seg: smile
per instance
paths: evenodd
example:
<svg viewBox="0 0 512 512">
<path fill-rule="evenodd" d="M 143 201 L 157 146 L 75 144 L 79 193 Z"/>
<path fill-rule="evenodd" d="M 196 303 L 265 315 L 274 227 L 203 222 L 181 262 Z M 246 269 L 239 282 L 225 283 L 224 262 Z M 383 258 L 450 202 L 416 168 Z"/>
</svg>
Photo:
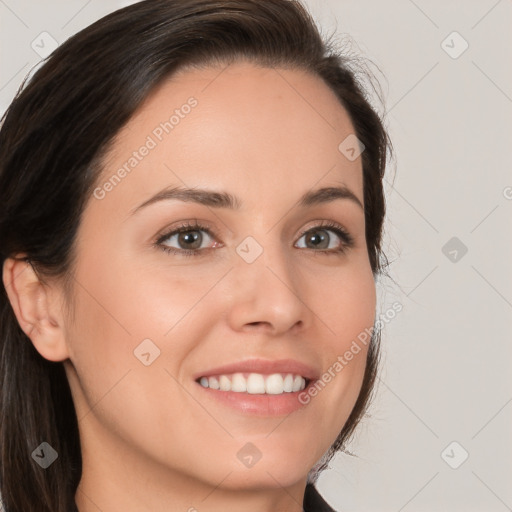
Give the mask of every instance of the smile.
<svg viewBox="0 0 512 512">
<path fill-rule="evenodd" d="M 223 391 L 229 391 L 237 393 L 277 395 L 296 392 L 303 390 L 309 383 L 308 379 L 298 374 L 286 373 L 260 374 L 262 373 L 239 373 L 217 375 L 213 376 L 203 376 L 196 381 L 203 387 Z"/>
</svg>

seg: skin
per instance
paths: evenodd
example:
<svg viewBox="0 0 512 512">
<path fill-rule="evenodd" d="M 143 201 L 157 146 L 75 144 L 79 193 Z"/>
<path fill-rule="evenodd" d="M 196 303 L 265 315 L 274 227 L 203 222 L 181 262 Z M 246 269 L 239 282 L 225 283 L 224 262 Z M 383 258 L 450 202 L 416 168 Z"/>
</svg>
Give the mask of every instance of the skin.
<svg viewBox="0 0 512 512">
<path fill-rule="evenodd" d="M 301 71 L 263 68 L 248 62 L 237 62 L 225 68 L 185 69 L 158 87 L 120 133 L 106 160 L 100 185 L 121 167 L 152 131 L 193 95 L 199 104 L 103 199 L 89 198 L 78 233 L 72 308 L 58 282 L 42 283 L 27 263 L 6 260 L 3 277 L 19 323 L 43 358 L 64 363 L 78 415 L 83 457 L 83 475 L 75 498 L 81 512 L 116 511 L 301 511 L 307 474 L 336 438 L 354 406 L 362 382 L 366 355 L 365 348 L 307 405 L 287 416 L 253 416 L 207 399 L 191 376 L 213 367 L 255 357 L 271 359 L 293 358 L 307 363 L 321 373 L 331 367 L 363 330 L 374 326 L 376 302 L 375 287 L 367 252 L 363 208 L 346 198 L 302 209 L 295 205 L 303 193 L 318 187 L 346 185 L 363 204 L 362 158 L 350 162 L 337 148 L 354 130 L 348 115 L 330 89 L 318 78 Z M 168 254 L 151 243 L 166 229 L 197 218 L 219 234 L 212 238 L 203 232 L 202 248 L 217 246 L 195 258 Z M 243 206 L 237 211 L 174 200 L 157 202 L 130 216 L 131 211 L 159 191 L 172 185 L 224 190 L 239 197 Z M 332 221 L 344 227 L 354 239 L 354 246 L 340 254 L 322 254 L 300 234 L 323 221 Z M 250 265 L 234 250 L 249 235 L 263 247 L 263 253 Z M 161 355 L 146 367 L 134 355 L 135 348 L 147 337 L 159 348 Z M 263 454 L 255 465 L 247 469 L 235 455 L 249 441 Z M 333 232 L 328 231 L 333 249 L 344 243 Z M 177 236 L 165 242 L 179 250 Z"/>
</svg>

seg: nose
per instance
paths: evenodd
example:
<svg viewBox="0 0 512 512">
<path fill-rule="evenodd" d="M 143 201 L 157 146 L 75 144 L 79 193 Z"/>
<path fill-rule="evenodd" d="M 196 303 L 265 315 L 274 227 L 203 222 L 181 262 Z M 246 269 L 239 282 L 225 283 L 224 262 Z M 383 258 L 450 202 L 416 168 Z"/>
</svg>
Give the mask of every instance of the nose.
<svg viewBox="0 0 512 512">
<path fill-rule="evenodd" d="M 293 266 L 297 264 L 278 243 L 264 247 L 260 256 L 250 263 L 237 255 L 235 259 L 235 268 L 230 272 L 229 295 L 231 299 L 228 318 L 231 328 L 237 331 L 251 331 L 262 330 L 271 335 L 276 336 L 291 331 L 296 331 L 306 328 L 311 322 L 312 311 L 307 305 L 307 282 Z"/>
</svg>

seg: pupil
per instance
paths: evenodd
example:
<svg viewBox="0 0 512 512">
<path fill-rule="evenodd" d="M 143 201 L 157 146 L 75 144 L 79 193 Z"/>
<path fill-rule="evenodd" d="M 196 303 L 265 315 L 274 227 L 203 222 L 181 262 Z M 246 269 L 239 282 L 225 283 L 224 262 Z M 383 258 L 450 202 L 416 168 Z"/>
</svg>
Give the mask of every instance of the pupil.
<svg viewBox="0 0 512 512">
<path fill-rule="evenodd" d="M 201 236 L 198 231 L 192 231 L 188 232 L 185 232 L 180 234 L 179 239 L 180 244 L 186 245 L 190 245 L 188 249 L 192 248 L 193 249 L 200 247 L 201 243 Z M 194 242 L 197 242 L 192 246 L 194 247 L 191 247 Z M 200 242 L 198 244 L 197 241 L 198 241 Z"/>
<path fill-rule="evenodd" d="M 321 231 L 317 231 L 316 234 L 310 235 L 309 240 L 317 248 L 324 242 L 327 240 L 327 245 L 323 244 L 322 248 L 327 248 L 328 246 L 328 237 L 325 233 L 325 229 Z"/>
</svg>

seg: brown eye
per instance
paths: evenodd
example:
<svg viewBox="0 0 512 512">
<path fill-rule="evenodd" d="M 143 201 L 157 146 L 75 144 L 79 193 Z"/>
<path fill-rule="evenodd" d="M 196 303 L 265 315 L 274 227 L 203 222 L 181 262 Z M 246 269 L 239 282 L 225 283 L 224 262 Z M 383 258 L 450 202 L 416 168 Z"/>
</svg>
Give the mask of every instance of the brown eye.
<svg viewBox="0 0 512 512">
<path fill-rule="evenodd" d="M 163 235 L 156 241 L 156 245 L 166 252 L 180 256 L 204 255 L 210 249 L 221 246 L 218 242 L 214 241 L 215 237 L 210 228 L 194 223 L 188 223 L 174 229 Z M 343 253 L 350 248 L 354 246 L 354 241 L 351 235 L 343 228 L 337 224 L 330 223 L 326 225 L 320 225 L 309 229 L 302 234 L 300 239 L 305 238 L 305 245 L 298 245 L 299 248 L 303 248 L 326 254 L 338 254 Z M 205 240 L 211 242 L 204 247 Z"/>
<path fill-rule="evenodd" d="M 206 238 L 210 237 L 206 230 L 200 229 L 189 229 L 185 230 L 177 230 L 165 236 L 167 237 L 161 241 L 162 245 L 179 250 L 199 250 L 201 247 L 205 237 L 202 233 L 206 233 Z M 177 244 L 177 247 L 170 244 L 172 243 Z"/>
<path fill-rule="evenodd" d="M 317 250 L 317 252 L 329 253 L 333 254 L 344 252 L 349 248 L 353 247 L 354 241 L 349 233 L 339 226 L 335 225 L 328 226 L 318 226 L 306 231 L 301 237 L 305 239 L 304 245 L 299 245 L 299 248 L 303 248 Z"/>
<path fill-rule="evenodd" d="M 200 248 L 203 237 L 200 231 L 195 231 L 183 232 L 178 234 L 177 241 L 181 248 L 188 249 L 196 249 Z"/>
<path fill-rule="evenodd" d="M 162 235 L 154 242 L 155 246 L 170 254 L 174 254 L 180 256 L 187 256 L 202 255 L 214 248 L 221 245 L 217 240 L 216 236 L 211 228 L 194 221 L 192 222 L 186 222 L 179 226 L 169 230 L 168 232 Z"/>
<path fill-rule="evenodd" d="M 329 234 L 328 235 L 328 230 L 322 229 L 320 230 L 316 230 L 309 232 L 305 235 L 306 241 L 306 245 L 311 244 L 308 248 L 321 249 L 329 249 L 329 243 L 331 238 Z"/>
</svg>

